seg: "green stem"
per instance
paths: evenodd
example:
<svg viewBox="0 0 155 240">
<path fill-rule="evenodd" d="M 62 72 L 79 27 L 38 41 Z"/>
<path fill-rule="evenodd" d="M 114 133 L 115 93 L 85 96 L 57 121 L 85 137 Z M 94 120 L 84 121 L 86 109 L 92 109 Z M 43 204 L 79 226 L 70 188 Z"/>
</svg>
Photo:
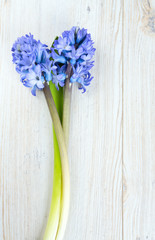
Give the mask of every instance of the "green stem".
<svg viewBox="0 0 155 240">
<path fill-rule="evenodd" d="M 46 228 L 43 240 L 48 240 L 55 239 L 59 222 L 60 211 L 61 197 L 61 161 L 60 157 L 59 148 L 54 128 L 53 126 L 53 133 L 54 151 L 54 170 L 53 183 L 53 187 L 51 204 L 50 211 Z"/>
<path fill-rule="evenodd" d="M 70 110 L 71 100 L 71 96 L 72 84 L 70 82 L 69 76 L 66 80 L 66 82 L 64 88 L 64 95 L 63 112 L 63 124 L 62 122 L 63 128 L 66 144 L 67 148 L 68 146 L 69 139 L 69 135 L 70 119 Z"/>
<path fill-rule="evenodd" d="M 54 154 L 54 165 L 53 184 L 52 197 L 50 210 L 47 224 L 43 240 L 48 240 L 55 239 L 58 227 L 60 214 L 61 194 L 61 185 L 62 179 L 61 181 L 62 176 L 61 175 L 61 159 L 60 157 L 59 148 L 55 132 L 54 127 L 53 128 L 53 134 Z M 60 118 L 60 121 L 62 121 L 63 103 L 63 88 L 60 88 L 58 92 L 55 86 L 51 81 L 50 83 L 50 90 L 52 94 L 56 107 L 58 113 Z"/>
<path fill-rule="evenodd" d="M 52 96 L 48 85 L 46 83 L 45 86 L 43 90 L 45 95 L 46 100 L 49 108 L 50 113 L 52 118 L 55 131 L 59 147 L 60 155 L 61 159 L 62 175 L 62 200 L 61 204 L 62 208 L 61 210 L 60 217 L 59 225 L 56 239 L 58 240 L 62 240 L 64 235 L 68 218 L 69 209 L 70 197 L 70 179 L 69 170 L 68 157 L 65 140 L 63 131 L 59 116 L 57 110 Z M 53 240 L 55 239 L 50 239 Z"/>
<path fill-rule="evenodd" d="M 71 95 L 71 91 L 72 85 L 71 85 L 69 77 L 66 80 L 66 82 L 64 87 L 64 91 L 63 108 L 63 130 L 65 139 L 66 147 L 67 148 L 68 148 L 69 136 L 70 117 L 70 109 Z M 58 240 L 62 240 L 65 233 L 65 230 L 67 222 L 63 222 L 65 221 L 63 220 L 67 221 L 67 217 L 66 219 L 64 215 L 65 214 L 65 210 L 64 199 L 63 201 L 65 192 L 63 188 L 62 187 L 62 192 L 61 209 L 60 218 L 59 223 L 58 230 L 56 238 Z M 63 174 L 63 168 L 62 170 L 62 176 Z M 69 163 L 67 163 L 68 165 L 69 167 Z"/>
</svg>

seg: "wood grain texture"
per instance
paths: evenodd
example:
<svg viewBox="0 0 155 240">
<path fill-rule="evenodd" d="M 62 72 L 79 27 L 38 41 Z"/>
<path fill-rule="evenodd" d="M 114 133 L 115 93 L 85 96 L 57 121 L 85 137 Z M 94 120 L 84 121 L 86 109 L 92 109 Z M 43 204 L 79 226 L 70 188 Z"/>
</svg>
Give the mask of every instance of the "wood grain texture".
<svg viewBox="0 0 155 240">
<path fill-rule="evenodd" d="M 66 234 L 66 240 L 71 239 L 77 239 L 81 240 L 88 239 L 93 240 L 122 239 L 122 160 L 121 156 L 122 152 L 122 128 L 121 124 L 122 114 L 122 57 L 121 53 L 122 47 L 122 26 L 121 1 L 98 1 L 80 1 L 80 5 L 75 8 L 79 8 L 73 19 L 73 24 L 84 26 L 91 32 L 97 49 L 95 57 L 95 66 L 92 72 L 94 76 L 94 80 L 86 93 L 82 95 L 77 91 L 77 87 L 74 86 L 72 97 L 70 147 L 71 185 L 71 206 L 70 217 Z"/>
<path fill-rule="evenodd" d="M 151 1 L 124 1 L 124 35 L 123 74 L 123 97 L 124 101 L 123 114 L 123 175 L 124 192 L 123 197 L 124 202 L 123 207 L 123 239 L 130 240 L 155 240 L 155 158 L 155 30 L 153 22 L 155 19 L 155 12 Z"/>
<path fill-rule="evenodd" d="M 71 178 L 71 204 L 69 220 L 64 240 L 155 240 L 155 165 L 154 161 L 155 157 L 155 30 L 155 5 L 154 0 L 126 0 L 85 0 L 74 1 L 52 0 L 0 0 L 0 7 L 0 240 L 42 240 L 43 234 L 48 216 L 52 191 L 53 161 L 52 125 L 49 112 L 42 92 L 38 92 L 37 97 L 32 96 L 29 89 L 23 87 L 19 80 L 19 76 L 15 71 L 12 61 L 10 48 L 17 37 L 30 32 L 38 39 L 50 46 L 53 39 L 63 31 L 69 29 L 74 25 L 87 28 L 92 35 L 96 46 L 95 66 L 92 72 L 94 79 L 87 92 L 83 95 L 74 84 L 72 96 L 69 151 Z"/>
</svg>

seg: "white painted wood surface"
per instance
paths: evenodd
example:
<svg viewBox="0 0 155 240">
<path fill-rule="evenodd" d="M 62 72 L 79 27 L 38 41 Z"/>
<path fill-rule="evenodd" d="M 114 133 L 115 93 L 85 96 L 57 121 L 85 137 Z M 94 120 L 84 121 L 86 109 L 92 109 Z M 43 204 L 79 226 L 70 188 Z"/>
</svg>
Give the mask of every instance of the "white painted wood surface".
<svg viewBox="0 0 155 240">
<path fill-rule="evenodd" d="M 94 79 L 86 94 L 82 94 L 74 85 L 72 97 L 69 153 L 71 176 L 71 206 L 69 220 L 64 240 L 155 240 L 155 87 L 155 2 L 146 0 L 112 0 L 82 0 L 77 2 L 73 1 L 54 0 L 0 0 L 0 240 L 41 240 L 42 238 L 48 215 L 52 190 L 53 155 L 52 136 L 52 124 L 46 103 L 42 92 L 38 92 L 37 97 L 31 96 L 30 90 L 22 86 L 12 63 L 10 48 L 17 37 L 30 32 L 34 34 L 35 38 L 50 45 L 55 36 L 75 25 L 88 28 L 92 35 L 97 49 L 95 57 L 95 66 L 92 72 Z"/>
<path fill-rule="evenodd" d="M 124 29 L 123 40 L 124 38 L 123 55 L 123 135 L 123 187 L 124 191 L 123 198 L 123 233 L 124 239 L 145 240 L 155 240 L 155 1 L 136 1 L 124 1 L 124 22 L 123 20 Z"/>
</svg>

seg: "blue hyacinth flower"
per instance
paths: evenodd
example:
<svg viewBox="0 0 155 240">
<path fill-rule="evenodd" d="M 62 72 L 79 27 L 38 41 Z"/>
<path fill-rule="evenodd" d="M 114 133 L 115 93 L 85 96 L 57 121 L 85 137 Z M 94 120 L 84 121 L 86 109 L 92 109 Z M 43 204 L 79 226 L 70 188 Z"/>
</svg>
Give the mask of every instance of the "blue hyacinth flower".
<svg viewBox="0 0 155 240">
<path fill-rule="evenodd" d="M 43 89 L 45 80 L 49 82 L 50 81 L 52 80 L 52 62 L 50 59 L 51 57 L 50 50 L 47 49 L 47 45 L 43 44 L 39 41 L 36 41 L 33 37 L 33 35 L 29 34 L 17 39 L 17 41 L 13 44 L 12 51 L 13 61 L 16 65 L 16 69 L 19 74 L 20 74 L 21 78 L 21 82 L 22 82 L 24 86 L 33 88 L 32 89 L 31 93 L 35 96 L 36 94 L 36 89 Z"/>
<path fill-rule="evenodd" d="M 72 67 L 69 74 L 70 78 L 70 82 L 78 82 L 79 84 L 80 89 L 82 88 L 85 93 L 86 89 L 85 87 L 89 85 L 92 79 L 91 75 L 89 71 L 93 66 L 94 61 L 92 61 L 95 52 L 95 48 L 93 46 L 93 42 L 90 34 L 88 34 L 86 29 L 81 29 L 77 27 L 71 27 L 73 28 L 69 31 L 64 31 L 60 37 L 56 40 L 54 42 L 52 50 L 51 48 L 53 61 L 58 65 L 63 64 L 64 64 L 68 75 L 68 71 L 69 65 L 70 63 Z"/>
</svg>

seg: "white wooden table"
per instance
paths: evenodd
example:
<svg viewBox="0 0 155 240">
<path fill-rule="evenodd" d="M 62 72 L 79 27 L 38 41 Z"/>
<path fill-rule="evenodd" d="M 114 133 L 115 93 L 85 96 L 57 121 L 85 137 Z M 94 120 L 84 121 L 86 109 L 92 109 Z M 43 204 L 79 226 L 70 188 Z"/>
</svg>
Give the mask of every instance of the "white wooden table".
<svg viewBox="0 0 155 240">
<path fill-rule="evenodd" d="M 92 72 L 94 79 L 86 94 L 82 94 L 74 85 L 72 99 L 69 153 L 71 177 L 71 206 L 69 220 L 64 240 L 155 240 L 155 0 L 87 0 L 73 1 L 55 0 L 0 0 L 0 240 L 33 240 L 42 238 L 48 215 L 50 204 L 52 189 L 53 155 L 52 136 L 52 125 L 49 112 L 42 92 L 38 92 L 36 97 L 32 96 L 29 89 L 22 86 L 12 63 L 11 47 L 16 38 L 30 32 L 38 39 L 45 43 L 50 45 L 55 37 L 64 31 L 70 29 L 73 25 L 87 28 L 94 40 L 96 49 L 95 66 Z"/>
</svg>

